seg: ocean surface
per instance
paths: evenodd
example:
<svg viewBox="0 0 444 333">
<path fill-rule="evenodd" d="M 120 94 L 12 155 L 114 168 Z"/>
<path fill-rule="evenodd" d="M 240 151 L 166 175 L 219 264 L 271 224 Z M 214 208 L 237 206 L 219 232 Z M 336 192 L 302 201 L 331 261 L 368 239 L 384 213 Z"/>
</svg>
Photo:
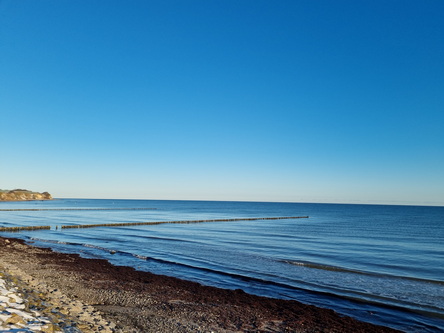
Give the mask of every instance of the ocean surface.
<svg viewBox="0 0 444 333">
<path fill-rule="evenodd" d="M 51 226 L 50 230 L 23 231 L 15 233 L 0 232 L 0 236 L 20 238 L 39 246 L 50 247 L 59 252 L 79 253 L 85 257 L 106 259 L 117 265 L 133 266 L 138 269 L 195 281 L 208 285 L 231 289 L 242 289 L 250 293 L 271 297 L 298 300 L 302 302 L 333 309 L 338 312 L 361 320 L 395 328 L 408 332 L 444 332 L 444 207 L 291 203 L 129 200 L 61 199 L 52 201 L 14 202 L 0 202 L 0 227 L 31 226 Z M 171 224 L 63 229 L 63 225 L 73 225 L 245 218 L 281 216 L 310 216 L 302 219 L 252 220 L 182 224 Z"/>
</svg>

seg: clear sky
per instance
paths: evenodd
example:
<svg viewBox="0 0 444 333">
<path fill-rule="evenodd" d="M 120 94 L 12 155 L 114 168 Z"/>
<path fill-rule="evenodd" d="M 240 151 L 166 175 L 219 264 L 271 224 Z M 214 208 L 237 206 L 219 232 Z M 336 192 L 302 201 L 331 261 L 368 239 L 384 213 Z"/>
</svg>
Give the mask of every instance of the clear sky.
<svg viewBox="0 0 444 333">
<path fill-rule="evenodd" d="M 444 0 L 347 0 L 266 0 L 133 0 L 129 1 L 95 0 L 0 0 L 0 189 L 26 188 L 37 191 L 49 191 L 54 197 L 172 199 L 409 204 L 444 205 Z"/>
</svg>

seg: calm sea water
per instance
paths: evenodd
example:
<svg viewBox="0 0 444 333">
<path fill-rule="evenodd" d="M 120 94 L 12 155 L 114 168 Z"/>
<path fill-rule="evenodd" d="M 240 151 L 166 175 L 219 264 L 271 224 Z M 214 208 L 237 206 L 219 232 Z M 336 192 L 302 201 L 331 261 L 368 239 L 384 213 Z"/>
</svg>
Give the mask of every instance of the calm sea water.
<svg viewBox="0 0 444 333">
<path fill-rule="evenodd" d="M 196 281 L 203 284 L 232 289 L 240 288 L 250 293 L 278 298 L 295 299 L 307 303 L 329 308 L 365 321 L 392 327 L 409 332 L 444 332 L 444 207 L 323 204 L 131 200 L 107 200 L 63 199 L 53 201 L 0 203 L 0 226 L 50 225 L 52 230 L 30 231 L 11 234 L 3 232 L 0 236 L 16 237 L 64 252 L 79 253 L 87 257 L 108 259 L 114 264 L 132 266 L 138 269 Z M 166 224 L 124 227 L 103 227 L 87 229 L 60 229 L 64 225 L 257 217 L 305 216 L 309 219 L 269 220 L 201 223 L 197 224 Z M 4 211 L 8 209 L 59 209 L 64 208 L 124 208 L 129 210 L 82 210 Z M 154 210 L 132 210 L 128 208 L 157 208 Z"/>
</svg>

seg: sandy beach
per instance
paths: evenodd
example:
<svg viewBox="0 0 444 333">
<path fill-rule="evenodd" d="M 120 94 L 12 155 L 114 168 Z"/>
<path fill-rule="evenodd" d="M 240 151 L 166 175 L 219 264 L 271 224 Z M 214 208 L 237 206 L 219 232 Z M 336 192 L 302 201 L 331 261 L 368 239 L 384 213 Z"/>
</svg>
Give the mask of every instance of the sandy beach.
<svg viewBox="0 0 444 333">
<path fill-rule="evenodd" d="M 170 277 L 137 271 L 131 267 L 114 266 L 104 260 L 86 259 L 74 254 L 63 254 L 27 245 L 13 238 L 0 238 L 0 289 L 2 293 L 0 300 L 0 331 L 6 332 L 21 328 L 21 332 L 41 331 L 46 332 L 397 332 L 392 329 L 361 322 L 338 314 L 334 311 L 292 301 L 273 299 L 251 295 L 239 290 L 228 290 L 205 286 L 192 282 Z"/>
</svg>

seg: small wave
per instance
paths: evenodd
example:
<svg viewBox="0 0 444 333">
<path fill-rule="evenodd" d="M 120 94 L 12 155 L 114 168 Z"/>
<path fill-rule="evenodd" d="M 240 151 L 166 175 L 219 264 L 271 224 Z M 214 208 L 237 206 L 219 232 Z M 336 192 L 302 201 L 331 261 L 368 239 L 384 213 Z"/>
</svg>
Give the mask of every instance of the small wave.
<svg viewBox="0 0 444 333">
<path fill-rule="evenodd" d="M 301 266 L 310 268 L 334 271 L 353 273 L 362 274 L 372 274 L 367 272 L 363 271 L 345 268 L 337 266 L 323 264 L 315 263 L 307 261 L 300 261 L 288 260 L 282 259 L 284 260 L 277 260 L 280 262 L 289 264 L 297 266 Z"/>
<path fill-rule="evenodd" d="M 133 255 L 133 256 L 139 259 L 143 260 L 147 260 L 150 258 L 145 256 L 134 254 Z"/>
<path fill-rule="evenodd" d="M 284 290 L 291 290 L 301 295 L 314 295 L 315 299 L 340 299 L 359 303 L 364 302 L 378 307 L 395 310 L 408 311 L 424 315 L 430 318 L 434 318 L 443 319 L 443 314 L 442 309 L 428 306 L 424 306 L 418 307 L 417 304 L 412 304 L 408 302 L 394 300 L 389 298 L 352 291 L 317 285 L 317 284 L 302 280 L 294 280 L 290 283 L 257 277 L 250 276 L 247 272 L 234 273 L 212 268 L 204 267 L 200 265 L 195 265 L 141 255 L 129 252 L 116 250 L 85 243 L 75 243 L 52 240 L 45 240 L 33 237 L 31 239 L 38 242 L 65 245 L 82 248 L 90 248 L 99 251 L 103 253 L 102 259 L 109 259 L 109 254 L 127 257 L 131 257 L 146 261 L 150 261 L 174 267 L 182 267 L 188 270 L 196 270 L 220 276 L 226 276 L 236 280 L 245 282 L 251 286 L 265 286 L 281 288 Z M 351 273 L 379 276 L 380 274 L 315 263 L 305 261 L 283 260 L 277 260 L 280 262 L 309 268 Z M 312 296 L 307 297 L 314 302 Z"/>
<path fill-rule="evenodd" d="M 362 270 L 347 268 L 331 265 L 315 263 L 307 261 L 298 261 L 282 259 L 283 260 L 278 260 L 278 262 L 315 269 L 340 272 L 345 273 L 349 273 L 370 276 L 387 278 L 398 279 L 420 282 L 444 285 L 444 281 L 427 279 L 415 278 L 417 277 L 402 276 L 387 274 L 374 272 L 370 272 Z"/>
<path fill-rule="evenodd" d="M 360 303 L 365 302 L 377 306 L 404 311 L 406 310 L 428 316 L 434 318 L 443 318 L 442 308 L 423 305 L 418 308 L 418 304 L 393 299 L 393 298 L 358 292 L 344 289 L 322 286 L 302 280 L 294 281 L 298 286 L 292 284 L 254 277 L 243 274 L 233 273 L 205 267 L 198 266 L 151 257 L 142 256 L 125 252 L 120 252 L 119 254 L 129 255 L 145 261 L 152 261 L 164 264 L 183 267 L 189 269 L 197 269 L 197 270 L 228 277 L 251 284 L 265 285 L 270 286 L 317 295 L 321 295 L 324 297 L 331 297 Z M 326 265 L 315 264 L 304 262 L 295 262 L 295 265 L 306 266 L 306 265 L 336 267 Z M 339 271 L 344 271 L 339 267 L 337 267 Z M 355 272 L 352 269 L 347 271 Z"/>
<path fill-rule="evenodd" d="M 167 237 L 163 237 L 147 235 L 145 235 L 131 234 L 126 237 L 131 237 L 136 238 L 150 240 L 169 241 L 175 242 L 186 243 L 196 243 L 198 242 L 190 240 L 184 239 Z"/>
<path fill-rule="evenodd" d="M 264 284 L 278 286 L 286 289 L 299 290 L 309 292 L 313 292 L 321 294 L 328 294 L 335 295 L 331 293 L 319 291 L 314 291 L 310 288 L 295 287 L 289 284 L 272 281 L 240 274 L 233 273 L 195 265 L 191 265 L 184 263 L 162 259 L 153 257 L 149 257 L 131 253 L 122 251 L 118 251 L 120 255 L 126 255 L 130 256 L 146 261 L 152 261 L 163 264 L 168 264 L 168 265 L 184 267 L 184 268 L 202 271 L 210 273 L 233 278 L 244 281 Z M 300 281 L 307 285 L 312 285 L 306 282 Z M 315 288 L 315 285 L 311 286 Z"/>
<path fill-rule="evenodd" d="M 37 238 L 33 237 L 29 237 L 29 239 L 36 242 L 53 244 L 62 245 L 67 245 L 75 247 L 82 247 L 91 248 L 97 250 L 99 250 L 113 254 L 114 254 L 120 251 L 118 251 L 90 244 L 84 243 L 64 242 L 66 241 L 50 240 Z"/>
<path fill-rule="evenodd" d="M 66 242 L 62 241 L 50 240 L 37 238 L 33 237 L 29 237 L 30 240 L 45 243 L 55 244 L 72 245 L 81 245 L 79 244 Z"/>
</svg>

